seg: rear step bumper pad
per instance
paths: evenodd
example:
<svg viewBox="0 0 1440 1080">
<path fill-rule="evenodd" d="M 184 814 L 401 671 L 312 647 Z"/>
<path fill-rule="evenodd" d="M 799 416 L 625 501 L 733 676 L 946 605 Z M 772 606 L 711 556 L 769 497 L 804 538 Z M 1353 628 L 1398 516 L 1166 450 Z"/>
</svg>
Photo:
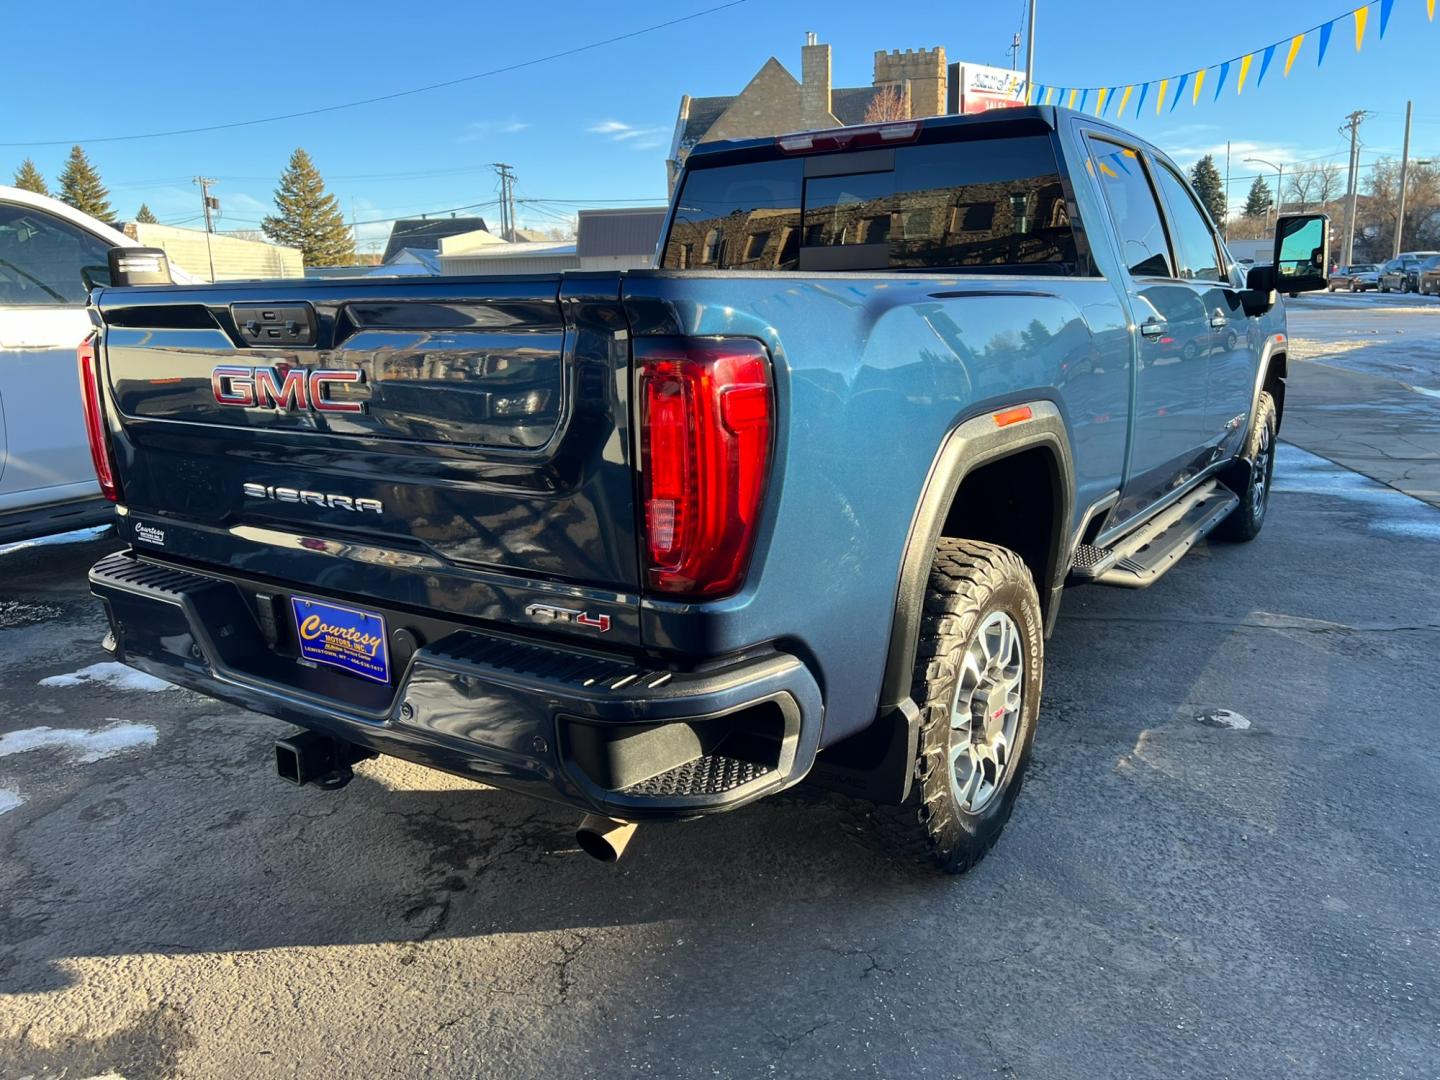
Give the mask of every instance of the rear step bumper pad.
<svg viewBox="0 0 1440 1080">
<path fill-rule="evenodd" d="M 815 758 L 823 716 L 821 697 L 814 677 L 796 656 L 774 651 L 696 671 L 680 672 L 467 629 L 457 630 L 415 651 L 393 690 L 377 687 L 372 708 L 309 691 L 286 680 L 298 665 L 267 648 L 259 626 L 235 583 L 121 553 L 103 559 L 90 570 L 91 591 L 104 603 L 112 631 L 107 645 L 121 661 L 175 684 L 384 753 L 512 790 L 631 820 L 687 817 L 733 808 L 793 784 L 807 773 Z"/>
</svg>

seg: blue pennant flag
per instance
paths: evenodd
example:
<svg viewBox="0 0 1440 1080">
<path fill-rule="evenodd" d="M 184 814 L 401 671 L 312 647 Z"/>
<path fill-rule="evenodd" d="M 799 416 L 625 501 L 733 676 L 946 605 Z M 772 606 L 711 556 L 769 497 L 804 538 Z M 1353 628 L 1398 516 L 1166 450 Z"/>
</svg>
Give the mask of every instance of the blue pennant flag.
<svg viewBox="0 0 1440 1080">
<path fill-rule="evenodd" d="M 1183 94 L 1191 73 L 1187 73 L 1181 76 L 1171 100 L 1170 111 L 1173 111 Z"/>
<path fill-rule="evenodd" d="M 1271 44 L 1263 53 L 1260 71 L 1256 81 L 1257 88 L 1263 83 L 1263 79 L 1273 58 L 1277 45 Z"/>
<path fill-rule="evenodd" d="M 1329 44 L 1334 25 L 1337 20 L 1333 20 L 1323 25 L 1320 30 L 1319 47 L 1317 66 L 1322 65 Z"/>
<path fill-rule="evenodd" d="M 1393 6 L 1395 0 L 1381 0 L 1380 17 L 1380 37 L 1383 39 Z"/>
<path fill-rule="evenodd" d="M 1228 61 L 1221 64 L 1219 69 L 1214 96 L 1212 100 L 1218 101 L 1221 91 L 1225 84 L 1231 64 Z"/>
<path fill-rule="evenodd" d="M 1080 101 L 1077 109 L 1082 112 L 1085 110 L 1089 92 L 1088 88 L 1082 91 Z"/>
<path fill-rule="evenodd" d="M 1146 83 L 1141 85 L 1139 98 L 1136 107 L 1135 113 L 1137 120 L 1140 115 L 1147 95 L 1150 83 Z"/>
</svg>

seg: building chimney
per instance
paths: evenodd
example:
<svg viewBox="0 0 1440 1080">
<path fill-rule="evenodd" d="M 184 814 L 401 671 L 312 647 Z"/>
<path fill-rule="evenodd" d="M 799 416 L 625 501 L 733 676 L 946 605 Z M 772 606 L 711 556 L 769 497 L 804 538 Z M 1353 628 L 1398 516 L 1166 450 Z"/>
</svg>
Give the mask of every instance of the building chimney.
<svg viewBox="0 0 1440 1080">
<path fill-rule="evenodd" d="M 832 112 L 831 53 L 829 44 L 820 44 L 815 32 L 807 32 L 806 43 L 802 48 L 801 109 L 803 126 L 808 129 L 829 128 L 835 124 Z"/>
</svg>

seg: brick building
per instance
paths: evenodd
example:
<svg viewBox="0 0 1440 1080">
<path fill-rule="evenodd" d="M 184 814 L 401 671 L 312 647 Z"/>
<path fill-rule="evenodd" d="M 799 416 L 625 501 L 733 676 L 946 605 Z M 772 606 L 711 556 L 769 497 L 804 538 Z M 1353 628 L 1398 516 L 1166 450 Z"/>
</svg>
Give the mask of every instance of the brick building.
<svg viewBox="0 0 1440 1080">
<path fill-rule="evenodd" d="M 700 142 L 773 136 L 795 131 L 861 124 L 877 95 L 892 90 L 898 93 L 904 114 L 911 116 L 939 115 L 946 111 L 947 68 L 944 48 L 875 52 L 872 85 L 859 87 L 832 87 L 830 45 L 820 43 L 812 32 L 801 50 L 801 77 L 798 81 L 773 55 L 737 95 L 706 97 L 682 96 L 666 170 L 672 190 L 681 165 L 692 148 Z"/>
</svg>

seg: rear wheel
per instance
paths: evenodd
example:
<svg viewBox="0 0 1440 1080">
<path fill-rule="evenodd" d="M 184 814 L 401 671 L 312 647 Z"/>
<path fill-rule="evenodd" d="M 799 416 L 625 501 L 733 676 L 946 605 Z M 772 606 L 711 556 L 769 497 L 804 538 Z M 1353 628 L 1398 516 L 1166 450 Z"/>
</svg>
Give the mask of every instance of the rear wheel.
<svg viewBox="0 0 1440 1080">
<path fill-rule="evenodd" d="M 886 849 L 893 853 L 910 854 L 948 873 L 961 873 L 978 863 L 995 843 L 1011 813 L 1027 765 L 1039 707 L 1043 666 L 1043 629 L 1036 587 L 1027 567 L 1013 551 L 991 544 L 945 537 L 937 547 L 926 594 L 921 637 L 917 651 L 912 696 L 922 712 L 914 782 L 909 799 L 898 807 L 875 807 L 871 815 Z"/>
<path fill-rule="evenodd" d="M 1216 535 L 1224 539 L 1241 542 L 1251 540 L 1257 536 L 1264 524 L 1273 478 L 1274 454 L 1277 432 L 1277 416 L 1274 400 L 1268 392 L 1262 390 L 1243 453 L 1249 464 L 1248 470 L 1241 470 L 1243 482 L 1230 485 L 1240 499 L 1239 505 L 1217 528 Z"/>
</svg>

